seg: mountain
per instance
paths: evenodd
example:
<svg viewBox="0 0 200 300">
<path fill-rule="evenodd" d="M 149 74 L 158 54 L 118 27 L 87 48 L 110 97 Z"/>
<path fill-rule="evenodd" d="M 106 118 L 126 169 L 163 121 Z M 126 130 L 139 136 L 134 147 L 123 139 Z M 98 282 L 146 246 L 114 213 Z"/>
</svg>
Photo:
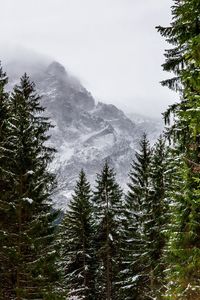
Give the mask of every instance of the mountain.
<svg viewBox="0 0 200 300">
<path fill-rule="evenodd" d="M 52 123 L 55 127 L 51 131 L 51 145 L 57 149 L 57 153 L 54 161 L 51 167 L 58 177 L 58 189 L 55 196 L 56 201 L 55 206 L 65 209 L 76 181 L 78 174 L 82 168 L 86 171 L 89 179 L 93 186 L 95 182 L 96 173 L 99 172 L 103 164 L 106 160 L 114 167 L 119 181 L 122 187 L 126 186 L 131 161 L 137 148 L 140 137 L 144 131 L 149 132 L 152 140 L 155 140 L 161 131 L 161 127 L 158 121 L 153 121 L 143 117 L 138 118 L 133 115 L 129 118 L 122 111 L 112 104 L 107 104 L 100 102 L 96 103 L 91 93 L 84 88 L 78 79 L 70 75 L 60 63 L 54 61 L 47 65 L 32 67 L 29 71 L 31 78 L 35 83 L 39 94 L 42 95 L 42 105 L 47 108 L 45 113 L 50 117 Z M 12 68 L 8 65 L 7 69 L 11 84 L 10 87 L 18 80 L 20 68 L 15 64 L 14 72 L 12 72 Z"/>
<path fill-rule="evenodd" d="M 152 144 L 156 141 L 158 137 L 162 132 L 164 129 L 164 123 L 162 119 L 147 117 L 149 116 L 143 116 L 139 114 L 135 113 L 127 113 L 127 116 L 137 124 L 137 129 L 142 132 L 146 132 L 151 143 Z"/>
</svg>

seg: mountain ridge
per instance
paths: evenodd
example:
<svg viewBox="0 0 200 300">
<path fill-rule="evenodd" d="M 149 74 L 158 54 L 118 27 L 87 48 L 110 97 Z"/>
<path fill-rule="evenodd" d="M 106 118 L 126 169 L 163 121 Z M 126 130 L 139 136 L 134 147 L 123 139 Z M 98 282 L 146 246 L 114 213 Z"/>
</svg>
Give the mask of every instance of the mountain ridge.
<svg viewBox="0 0 200 300">
<path fill-rule="evenodd" d="M 55 206 L 65 210 L 79 173 L 82 168 L 87 174 L 88 178 L 93 186 L 95 182 L 96 173 L 100 171 L 106 159 L 117 173 L 117 178 L 123 189 L 126 185 L 131 161 L 138 146 L 138 142 L 144 130 L 148 132 L 151 122 L 151 128 L 150 133 L 152 142 L 158 136 L 161 131 L 160 125 L 145 119 L 141 122 L 134 120 L 134 115 L 130 118 L 121 110 L 114 105 L 101 102 L 96 103 L 95 99 L 76 77 L 70 75 L 63 66 L 58 62 L 54 61 L 43 68 L 36 67 L 37 71 L 30 74 L 32 79 L 36 84 L 37 91 L 42 97 L 42 105 L 47 108 L 45 113 L 50 119 L 52 123 L 55 127 L 51 130 L 51 136 L 50 145 L 58 150 L 51 168 L 58 176 L 59 187 L 55 196 L 56 201 Z M 11 78 L 11 85 L 16 83 L 16 74 L 8 74 Z"/>
</svg>

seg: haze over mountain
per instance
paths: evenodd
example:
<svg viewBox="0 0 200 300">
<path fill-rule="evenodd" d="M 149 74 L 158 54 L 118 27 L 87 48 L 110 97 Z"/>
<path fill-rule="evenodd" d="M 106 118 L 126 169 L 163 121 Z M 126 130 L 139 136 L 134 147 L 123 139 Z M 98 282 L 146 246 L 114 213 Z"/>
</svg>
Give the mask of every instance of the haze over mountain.
<svg viewBox="0 0 200 300">
<path fill-rule="evenodd" d="M 161 24 L 168 26 L 170 22 L 170 6 L 174 4 L 172 0 L 142 0 L 138 1 L 128 0 L 83 0 L 56 0 L 28 0 L 30 1 L 20 0 L 18 1 L 2 1 L 1 6 L 3 13 L 0 20 L 1 26 L 0 55 L 2 59 L 2 43 L 6 44 L 4 52 L 11 54 L 12 50 L 18 55 L 16 44 L 51 56 L 64 65 L 79 78 L 84 85 L 97 99 L 106 103 L 113 103 L 123 110 L 128 112 L 130 108 L 144 114 L 160 118 L 160 115 L 175 98 L 175 93 L 161 86 L 159 82 L 167 77 L 160 67 L 164 60 L 163 53 L 167 45 L 154 28 Z"/>
<path fill-rule="evenodd" d="M 47 108 L 45 113 L 49 116 L 54 126 L 51 132 L 51 143 L 58 151 L 52 166 L 53 170 L 57 173 L 59 186 L 56 197 L 56 206 L 65 209 L 76 181 L 78 174 L 82 168 L 85 170 L 91 183 L 94 184 L 96 173 L 99 172 L 103 164 L 106 160 L 114 167 L 121 185 L 125 188 L 128 178 L 128 174 L 135 151 L 138 146 L 138 142 L 143 132 L 146 131 L 152 143 L 162 131 L 162 123 L 157 120 L 141 116 L 130 112 L 130 116 L 128 118 L 124 112 L 112 104 L 107 104 L 100 102 L 96 102 L 91 94 L 80 82 L 77 78 L 69 74 L 61 64 L 55 61 L 49 63 L 48 59 L 41 62 L 37 59 L 30 64 L 22 59 L 11 63 L 7 63 L 5 68 L 10 78 L 10 84 L 9 89 L 19 81 L 19 77 L 25 70 L 31 75 L 31 79 L 36 83 L 37 91 L 42 97 L 42 105 Z"/>
</svg>

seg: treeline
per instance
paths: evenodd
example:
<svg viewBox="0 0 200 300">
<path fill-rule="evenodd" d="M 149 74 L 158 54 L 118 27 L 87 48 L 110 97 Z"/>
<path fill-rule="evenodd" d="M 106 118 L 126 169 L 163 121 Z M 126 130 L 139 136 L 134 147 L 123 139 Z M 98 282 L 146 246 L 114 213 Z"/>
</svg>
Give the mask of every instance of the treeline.
<svg viewBox="0 0 200 300">
<path fill-rule="evenodd" d="M 11 94 L 9 94 L 4 90 L 8 80 L 5 74 L 0 67 L 0 299 L 59 299 L 56 293 L 55 283 L 59 278 L 56 266 L 56 252 L 54 243 L 56 228 L 55 223 L 58 213 L 53 211 L 51 201 L 51 196 L 55 183 L 55 176 L 48 171 L 48 165 L 52 160 L 55 150 L 48 147 L 45 142 L 49 139 L 47 132 L 51 126 L 47 119 L 41 115 L 44 109 L 39 104 L 40 97 L 35 93 L 34 84 L 30 82 L 26 74 L 21 79 L 20 84 L 15 86 Z"/>
<path fill-rule="evenodd" d="M 49 138 L 48 131 L 52 126 L 44 115 L 44 110 L 40 105 L 40 97 L 36 94 L 34 85 L 25 74 L 21 79 L 20 84 L 15 86 L 11 93 L 6 93 L 7 76 L 0 67 L 0 210 L 0 295 L 1 299 L 117 299 L 147 299 L 153 297 L 160 297 L 164 290 L 164 272 L 163 253 L 166 243 L 164 231 L 169 220 L 169 206 L 168 193 L 172 190 L 174 165 L 172 161 L 169 147 L 165 145 L 165 140 L 161 137 L 152 149 L 145 134 L 142 138 L 135 159 L 132 163 L 129 177 L 128 192 L 125 196 L 116 180 L 115 172 L 106 162 L 102 170 L 97 176 L 95 189 L 92 191 L 83 170 L 81 170 L 71 201 L 61 223 L 58 222 L 59 214 L 52 206 L 52 194 L 56 186 L 55 176 L 47 170 L 54 156 L 55 150 L 46 145 Z"/>
<path fill-rule="evenodd" d="M 171 148 L 162 135 L 152 148 L 146 135 L 143 135 L 130 167 L 128 189 L 125 195 L 117 182 L 114 171 L 106 161 L 101 172 L 97 175 L 95 188 L 92 190 L 83 170 L 81 170 L 70 202 L 60 224 L 58 221 L 60 213 L 52 207 L 52 194 L 56 185 L 55 176 L 48 171 L 48 166 L 52 160 L 55 150 L 47 146 L 48 134 L 51 125 L 43 115 L 44 109 L 39 105 L 40 97 L 36 94 L 34 85 L 25 74 L 21 79 L 20 84 L 15 86 L 12 93 L 8 94 L 5 90 L 7 79 L 6 75 L 0 67 L 1 104 L 0 109 L 1 122 L 0 159 L 0 270 L 0 293 L 1 299 L 107 299 L 159 299 L 170 298 L 172 269 L 175 265 L 174 251 L 179 250 L 173 246 L 175 238 L 180 239 L 177 233 L 178 223 L 177 219 L 182 215 L 176 209 L 181 209 L 175 197 L 185 197 L 181 188 L 185 183 L 181 176 L 184 169 L 184 162 L 175 147 Z M 173 290 L 171 299 L 175 299 Z"/>
<path fill-rule="evenodd" d="M 159 31 L 174 48 L 166 50 L 164 67 L 166 71 L 174 72 L 175 76 L 161 83 L 180 93 L 180 101 L 170 106 L 164 115 L 167 127 L 164 133 L 164 138 L 160 137 L 152 149 L 145 134 L 141 139 L 140 146 L 131 165 L 129 173 L 128 191 L 124 194 L 116 180 L 114 170 L 106 163 L 101 171 L 97 176 L 95 188 L 91 189 L 85 173 L 81 170 L 72 198 L 60 224 L 58 224 L 59 212 L 54 210 L 52 205 L 53 193 L 56 186 L 55 176 L 50 172 L 48 167 L 53 158 L 55 150 L 48 146 L 50 123 L 43 113 L 44 109 L 40 105 L 40 97 L 36 94 L 34 85 L 25 74 L 21 79 L 20 84 L 15 86 L 11 94 L 6 92 L 7 76 L 0 67 L 0 299 L 10 300 L 39 299 L 99 299 L 104 300 L 177 299 L 200 300 L 200 53 L 200 2 L 195 0 L 175 0 L 172 9 L 173 21 L 168 28 L 158 27 Z"/>
<path fill-rule="evenodd" d="M 145 134 L 140 143 L 140 151 L 136 153 L 135 159 L 132 163 L 130 174 L 129 189 L 125 196 L 116 181 L 115 173 L 106 162 L 101 172 L 97 175 L 96 188 L 92 192 L 83 169 L 80 173 L 73 196 L 60 228 L 60 234 L 61 256 L 60 266 L 63 273 L 63 286 L 67 287 L 69 300 L 75 296 L 79 299 L 159 299 L 163 295 L 165 279 L 164 271 L 166 266 L 163 255 L 166 244 L 165 231 L 170 220 L 168 195 L 172 188 L 174 167 L 169 150 L 161 137 L 152 150 Z"/>
</svg>

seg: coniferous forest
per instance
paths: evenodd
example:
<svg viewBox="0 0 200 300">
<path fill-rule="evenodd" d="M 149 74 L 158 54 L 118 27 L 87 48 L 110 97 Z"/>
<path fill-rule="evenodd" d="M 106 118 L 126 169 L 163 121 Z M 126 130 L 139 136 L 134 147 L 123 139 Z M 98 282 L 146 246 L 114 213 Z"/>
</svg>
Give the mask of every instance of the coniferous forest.
<svg viewBox="0 0 200 300">
<path fill-rule="evenodd" d="M 49 167 L 57 150 L 48 146 L 49 130 L 52 126 L 40 102 L 41 97 L 37 94 L 35 85 L 25 73 L 11 92 L 7 91 L 8 78 L 1 65 L 0 70 L 0 299 L 5 300 L 55 300 L 59 299 L 78 300 L 136 300 L 165 299 L 200 300 L 200 294 L 200 0 L 174 0 L 172 8 L 172 21 L 169 27 L 158 26 L 157 30 L 170 46 L 164 53 L 163 69 L 168 72 L 170 78 L 160 83 L 178 93 L 179 101 L 169 106 L 163 114 L 165 129 L 155 144 L 151 145 L 145 132 L 140 139 L 139 148 L 130 164 L 129 174 L 128 189 L 124 192 L 117 181 L 115 172 L 106 160 L 96 177 L 96 183 L 94 187 L 90 185 L 84 170 L 80 170 L 73 193 L 66 212 L 57 211 L 52 204 L 57 183 L 57 176 L 51 172 Z"/>
</svg>

